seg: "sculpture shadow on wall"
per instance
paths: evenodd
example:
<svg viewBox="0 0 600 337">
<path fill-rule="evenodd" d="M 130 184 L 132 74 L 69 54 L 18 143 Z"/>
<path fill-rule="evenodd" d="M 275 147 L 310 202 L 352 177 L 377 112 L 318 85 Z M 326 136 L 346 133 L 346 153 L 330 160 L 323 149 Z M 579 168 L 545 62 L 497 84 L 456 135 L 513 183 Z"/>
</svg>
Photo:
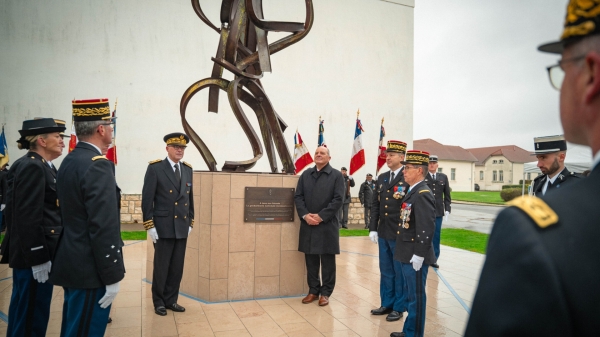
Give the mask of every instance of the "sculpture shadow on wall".
<svg viewBox="0 0 600 337">
<path fill-rule="evenodd" d="M 220 90 L 227 92 L 229 103 L 237 120 L 240 124 L 251 145 L 254 158 L 243 161 L 226 161 L 222 170 L 242 172 L 251 169 L 266 151 L 272 172 L 277 172 L 277 153 L 286 172 L 294 172 L 294 165 L 283 135 L 287 125 L 277 113 L 270 101 L 260 81 L 264 72 L 271 72 L 270 56 L 298 42 L 308 34 L 313 24 L 314 14 L 312 0 L 305 0 L 306 18 L 305 23 L 268 21 L 264 19 L 263 13 L 262 0 L 222 0 L 220 14 L 221 28 L 216 27 L 204 14 L 198 0 L 191 0 L 194 10 L 201 20 L 220 35 L 216 56 L 210 59 L 214 62 L 211 76 L 192 84 L 183 94 L 180 105 L 180 112 L 184 130 L 201 154 L 210 171 L 217 171 L 217 162 L 204 142 L 188 123 L 186 117 L 186 107 L 195 94 L 206 88 L 209 90 L 208 111 L 218 113 L 218 105 Z M 265 149 L 250 123 L 240 104 L 240 100 L 248 105 L 256 114 L 259 124 Z M 269 45 L 267 38 L 269 31 L 292 33 Z M 224 68 L 235 75 L 233 82 L 222 78 Z"/>
</svg>

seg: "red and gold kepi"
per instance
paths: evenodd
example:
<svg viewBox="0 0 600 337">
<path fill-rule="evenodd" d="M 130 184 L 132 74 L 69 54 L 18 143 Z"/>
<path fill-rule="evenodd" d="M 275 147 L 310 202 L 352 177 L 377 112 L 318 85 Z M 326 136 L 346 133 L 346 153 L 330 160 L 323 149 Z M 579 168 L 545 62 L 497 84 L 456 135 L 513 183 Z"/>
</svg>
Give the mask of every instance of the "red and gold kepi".
<svg viewBox="0 0 600 337">
<path fill-rule="evenodd" d="M 429 163 L 429 159 L 430 155 L 429 152 L 422 151 L 418 150 L 410 150 L 406 152 L 405 160 L 401 162 L 403 164 L 424 165 L 428 165 Z"/>
<path fill-rule="evenodd" d="M 538 47 L 539 51 L 558 54 L 562 53 L 564 47 L 585 37 L 596 34 L 600 34 L 600 0 L 570 0 L 567 6 L 567 11 L 564 23 L 564 28 L 559 41 L 544 44 Z"/>
<path fill-rule="evenodd" d="M 386 152 L 389 152 L 406 153 L 407 144 L 404 142 L 396 140 L 389 140 L 387 144 Z"/>
<path fill-rule="evenodd" d="M 101 99 L 97 99 L 75 100 L 72 101 L 73 115 L 73 119 L 75 122 L 84 121 L 89 121 L 108 120 L 112 119 L 110 110 L 109 105 L 109 101 L 106 97 Z"/>
</svg>

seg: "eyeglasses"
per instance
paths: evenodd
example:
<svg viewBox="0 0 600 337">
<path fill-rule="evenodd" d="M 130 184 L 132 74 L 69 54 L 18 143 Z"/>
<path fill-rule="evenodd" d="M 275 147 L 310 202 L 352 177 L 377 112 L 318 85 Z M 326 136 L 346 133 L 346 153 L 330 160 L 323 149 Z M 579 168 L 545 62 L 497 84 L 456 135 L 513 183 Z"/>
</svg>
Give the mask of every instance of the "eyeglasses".
<svg viewBox="0 0 600 337">
<path fill-rule="evenodd" d="M 175 149 L 176 150 L 182 150 L 182 151 L 186 149 L 187 148 L 183 146 L 173 145 L 169 145 L 169 147 L 171 147 Z"/>
<path fill-rule="evenodd" d="M 581 55 L 583 56 L 576 57 L 569 59 L 565 60 L 561 60 L 555 65 L 547 67 L 547 70 L 552 87 L 556 89 L 556 90 L 560 90 L 565 76 L 564 70 L 562 69 L 562 65 L 569 62 L 575 62 L 584 59 L 587 55 Z"/>
<path fill-rule="evenodd" d="M 406 166 L 406 164 L 404 170 L 415 169 L 419 168 L 418 167 L 414 166 Z"/>
</svg>

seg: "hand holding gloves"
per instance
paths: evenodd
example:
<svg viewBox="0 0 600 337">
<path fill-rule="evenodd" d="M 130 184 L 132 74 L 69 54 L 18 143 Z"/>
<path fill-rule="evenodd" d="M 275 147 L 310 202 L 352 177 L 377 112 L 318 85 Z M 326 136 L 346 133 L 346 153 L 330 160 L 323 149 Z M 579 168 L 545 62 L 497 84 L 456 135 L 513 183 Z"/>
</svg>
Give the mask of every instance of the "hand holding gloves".
<svg viewBox="0 0 600 337">
<path fill-rule="evenodd" d="M 449 211 L 445 211 L 445 213 L 444 220 L 447 221 L 448 221 L 449 216 L 450 212 Z"/>
</svg>

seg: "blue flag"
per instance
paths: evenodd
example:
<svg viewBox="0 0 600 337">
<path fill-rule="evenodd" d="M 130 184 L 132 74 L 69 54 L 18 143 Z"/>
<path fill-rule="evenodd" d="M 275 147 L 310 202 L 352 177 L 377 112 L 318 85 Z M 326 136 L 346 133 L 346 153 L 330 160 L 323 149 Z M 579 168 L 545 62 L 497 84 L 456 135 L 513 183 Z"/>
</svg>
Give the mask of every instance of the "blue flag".
<svg viewBox="0 0 600 337">
<path fill-rule="evenodd" d="M 2 132 L 0 135 L 0 168 L 2 167 L 9 162 L 8 148 L 5 135 L 4 126 L 2 128 Z"/>
</svg>

